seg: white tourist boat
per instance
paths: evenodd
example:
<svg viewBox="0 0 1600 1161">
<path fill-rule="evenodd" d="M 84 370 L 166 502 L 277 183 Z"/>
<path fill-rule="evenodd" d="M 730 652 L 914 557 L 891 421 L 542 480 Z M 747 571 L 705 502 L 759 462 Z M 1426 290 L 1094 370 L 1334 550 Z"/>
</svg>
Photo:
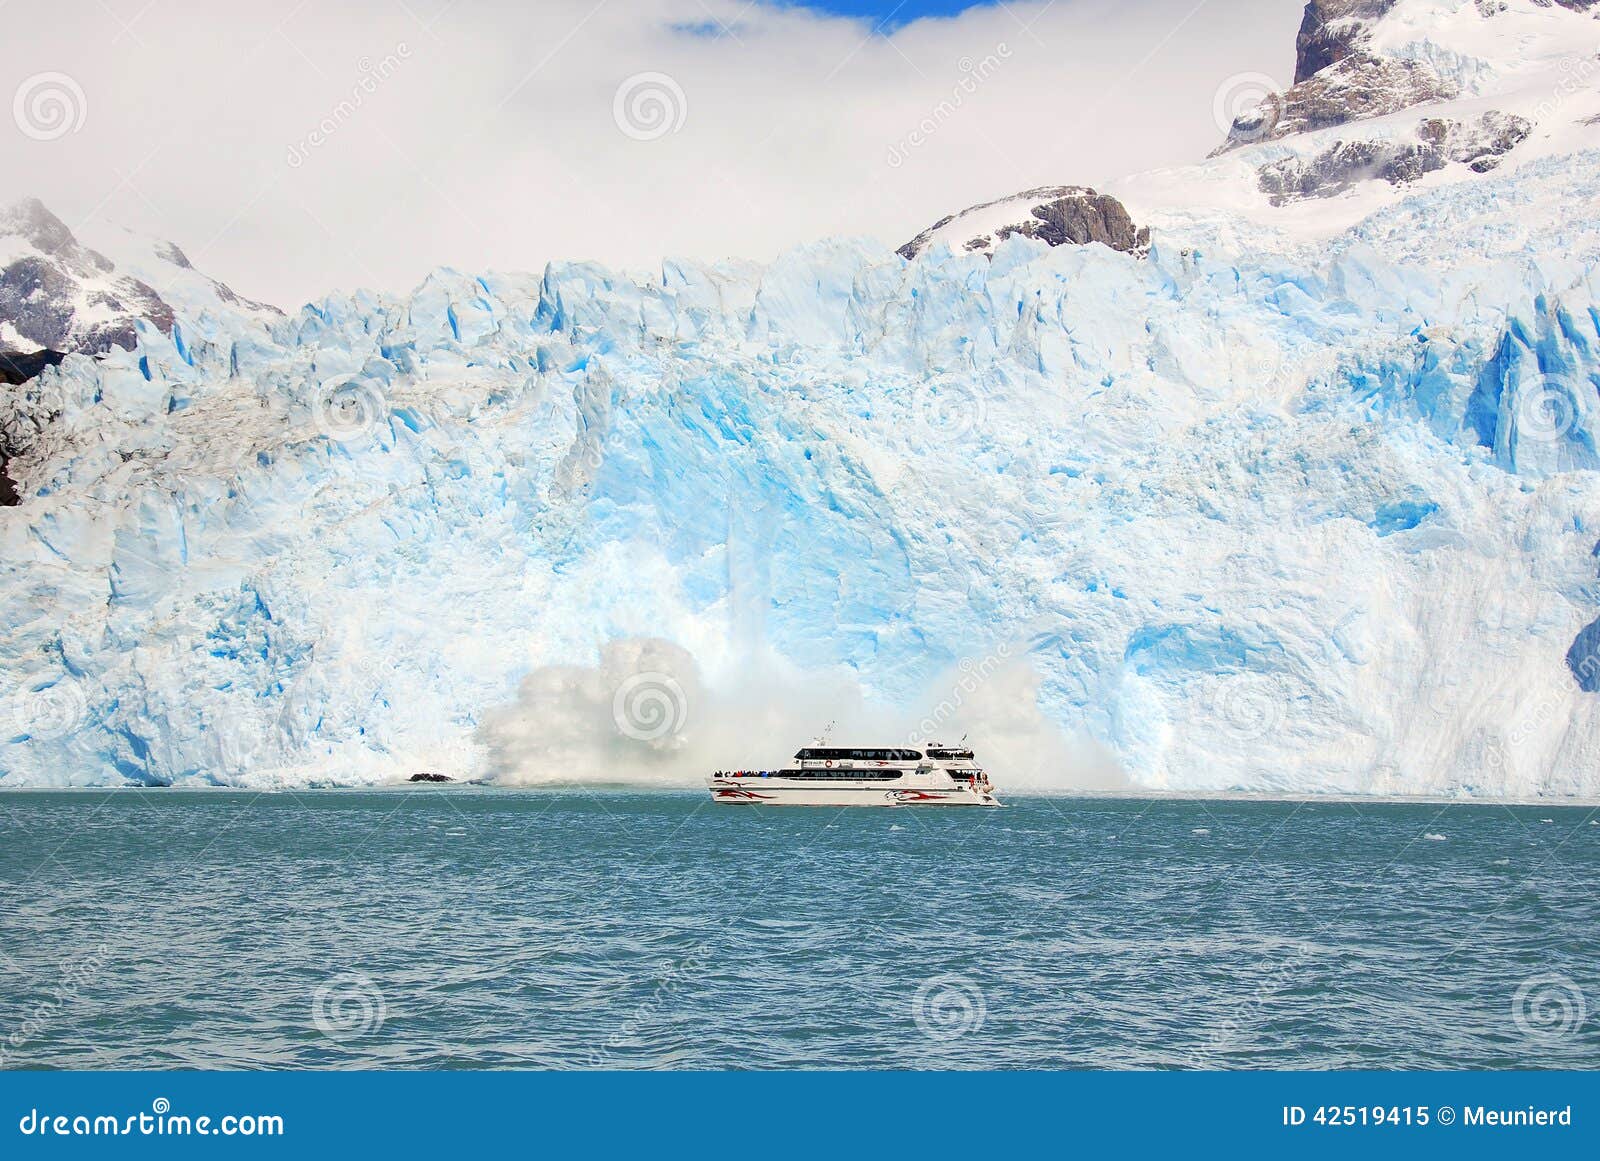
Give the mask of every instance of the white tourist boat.
<svg viewBox="0 0 1600 1161">
<path fill-rule="evenodd" d="M 971 749 L 934 744 L 925 749 L 812 746 L 798 750 L 790 767 L 773 770 L 718 771 L 707 779 L 714 802 L 736 805 L 873 806 L 935 805 L 940 806 L 1000 806 L 986 771 L 979 766 Z"/>
</svg>

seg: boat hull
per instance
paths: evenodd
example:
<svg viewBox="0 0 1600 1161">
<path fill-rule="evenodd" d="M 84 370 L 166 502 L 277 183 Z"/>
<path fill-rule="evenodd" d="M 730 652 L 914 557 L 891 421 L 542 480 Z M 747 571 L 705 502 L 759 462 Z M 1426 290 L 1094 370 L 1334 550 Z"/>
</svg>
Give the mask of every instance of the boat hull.
<svg viewBox="0 0 1600 1161">
<path fill-rule="evenodd" d="M 940 807 L 997 807 L 1001 805 L 992 793 L 960 787 L 933 787 L 887 786 L 882 783 L 811 785 L 784 785 L 783 780 L 749 778 L 714 782 L 709 786 L 714 802 L 725 805 L 760 806 L 875 807 L 931 806 Z"/>
</svg>

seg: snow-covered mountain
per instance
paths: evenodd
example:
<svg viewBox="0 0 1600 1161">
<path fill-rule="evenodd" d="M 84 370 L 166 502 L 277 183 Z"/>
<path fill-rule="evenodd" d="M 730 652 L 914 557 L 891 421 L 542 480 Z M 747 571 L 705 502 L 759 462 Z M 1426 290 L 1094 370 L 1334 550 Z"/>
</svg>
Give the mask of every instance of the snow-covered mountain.
<svg viewBox="0 0 1600 1161">
<path fill-rule="evenodd" d="M 173 309 L 152 284 L 171 289 L 191 308 L 227 309 L 253 313 L 279 313 L 276 308 L 242 298 L 225 285 L 196 272 L 185 254 L 171 242 L 156 242 L 122 230 L 107 231 L 103 242 L 91 249 L 37 199 L 28 198 L 0 210 L 0 353 L 30 354 L 41 350 L 98 354 L 114 347 L 135 348 L 142 327 L 170 334 L 174 319 Z"/>
<path fill-rule="evenodd" d="M 1196 166 L 1133 177 L 1105 189 L 1150 238 L 1129 250 L 1014 228 L 1075 187 L 1032 192 L 936 228 L 909 261 L 872 243 L 821 241 L 766 265 L 668 262 L 650 279 L 558 262 L 538 276 L 437 272 L 410 295 L 333 295 L 285 319 L 216 302 L 199 285 L 148 273 L 175 316 L 170 331 L 140 326 L 135 349 L 71 357 L 4 395 L 7 430 L 31 433 L 12 469 L 23 502 L 0 510 L 0 662 L 11 690 L 0 748 L 4 784 L 206 781 L 266 785 L 395 780 L 418 770 L 513 779 L 687 775 L 709 763 L 771 761 L 837 714 L 874 737 L 972 733 L 998 776 L 1066 785 L 1115 777 L 1146 788 L 1600 796 L 1600 129 L 1595 87 L 1553 88 L 1574 69 L 1592 78 L 1600 29 L 1592 14 L 1537 3 L 1315 4 L 1300 46 L 1309 79 L 1360 54 L 1422 62 L 1454 87 L 1422 104 L 1232 145 Z M 1380 168 L 1331 190 L 1283 198 L 1264 173 L 1435 120 L 1470 126 L 1493 112 L 1531 126 L 1490 168 L 1452 161 L 1400 182 Z"/>
<path fill-rule="evenodd" d="M 212 310 L 258 316 L 282 314 L 275 308 L 239 297 L 229 287 L 199 273 L 175 244 L 150 240 L 123 230 L 107 230 L 97 249 L 84 246 L 65 224 L 36 199 L 29 198 L 0 209 L 0 382 L 19 387 L 70 352 L 98 355 L 115 347 L 135 349 L 143 332 L 172 336 L 175 316 L 171 304 L 150 284 L 158 283 L 197 320 Z M 0 413 L 0 504 L 16 503 L 8 462 L 31 447 L 40 426 L 55 417 L 51 412 L 23 406 Z"/>
<path fill-rule="evenodd" d="M 1297 38 L 1294 85 L 1280 92 L 1258 73 L 1220 80 L 1214 110 L 1232 121 L 1207 163 L 1128 177 L 1099 192 L 1079 186 L 1044 187 L 1000 198 L 945 217 L 899 249 L 911 259 L 937 240 L 957 251 L 991 252 L 997 243 L 1017 232 L 1055 245 L 1094 242 L 1137 254 L 1148 244 L 1151 226 L 1173 238 L 1246 228 L 1272 231 L 1279 246 L 1317 245 L 1403 197 L 1415 182 L 1434 187 L 1489 172 L 1508 160 L 1520 163 L 1594 146 L 1600 121 L 1600 0 L 1311 0 Z"/>
<path fill-rule="evenodd" d="M 172 310 L 146 282 L 117 271 L 109 258 L 80 244 L 72 232 L 37 199 L 27 199 L 0 210 L 0 350 L 27 353 L 41 350 L 99 353 L 113 346 L 131 348 L 136 344 L 138 326 L 144 322 L 165 333 L 172 329 Z"/>
<path fill-rule="evenodd" d="M 1170 210 L 1192 222 L 1210 216 L 1218 229 L 1257 227 L 1318 244 L 1413 190 L 1469 180 L 1498 166 L 1527 164 L 1594 146 L 1600 115 L 1599 2 L 1586 0 L 1312 0 L 1298 36 L 1295 81 L 1287 91 L 1275 92 L 1255 74 L 1229 78 L 1219 87 L 1215 108 L 1234 117 L 1228 133 L 1206 165 L 1141 175 L 1110 186 L 1135 217 L 1160 231 Z"/>
</svg>

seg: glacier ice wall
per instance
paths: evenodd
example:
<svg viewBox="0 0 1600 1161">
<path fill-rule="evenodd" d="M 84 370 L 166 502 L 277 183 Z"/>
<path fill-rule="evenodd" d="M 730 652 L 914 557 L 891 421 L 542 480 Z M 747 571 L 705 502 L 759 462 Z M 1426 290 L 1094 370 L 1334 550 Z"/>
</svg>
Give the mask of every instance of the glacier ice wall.
<svg viewBox="0 0 1600 1161">
<path fill-rule="evenodd" d="M 990 259 L 936 248 L 910 264 L 861 242 L 820 242 L 765 266 L 670 262 L 650 277 L 555 263 L 540 277 L 437 272 L 408 297 L 338 294 L 276 322 L 179 302 L 178 325 L 98 362 L 76 356 L 7 397 L 29 451 L 12 465 L 27 501 L 0 513 L 0 661 L 10 693 L 0 712 L 0 785 L 208 782 L 270 786 L 388 781 L 425 768 L 466 776 L 517 777 L 516 738 L 541 752 L 540 696 L 563 689 L 606 731 L 606 688 L 667 666 L 689 710 L 678 729 L 760 741 L 767 761 L 804 738 L 766 736 L 827 709 L 815 690 L 849 689 L 861 729 L 1015 730 L 1001 703 L 1051 732 L 1062 766 L 1110 759 L 1141 788 L 1600 795 L 1600 715 L 1568 661 L 1581 630 L 1599 616 L 1600 272 L 1594 210 L 1600 155 L 1585 154 L 1411 197 L 1314 253 L 1263 237 L 1164 232 L 1148 258 L 1011 239 Z M 765 688 L 797 709 L 765 720 L 738 696 L 754 660 L 787 676 Z M 625 777 L 650 754 L 625 743 L 603 751 Z M 745 733 L 692 711 L 727 705 Z M 1007 696 L 980 695 L 1003 656 Z"/>
</svg>

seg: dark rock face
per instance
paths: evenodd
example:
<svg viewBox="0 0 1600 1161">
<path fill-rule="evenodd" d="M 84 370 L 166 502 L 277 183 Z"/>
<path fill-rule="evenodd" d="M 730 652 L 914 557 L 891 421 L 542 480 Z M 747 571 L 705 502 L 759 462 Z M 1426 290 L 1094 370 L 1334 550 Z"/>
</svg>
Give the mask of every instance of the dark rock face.
<svg viewBox="0 0 1600 1161">
<path fill-rule="evenodd" d="M 1275 94 L 1235 120 L 1224 143 L 1211 153 L 1213 157 L 1248 144 L 1382 116 L 1431 101 L 1448 99 L 1457 95 L 1457 90 L 1424 62 L 1378 58 L 1357 52 L 1347 56 L 1281 94 Z"/>
<path fill-rule="evenodd" d="M 1299 84 L 1324 69 L 1350 56 L 1367 37 L 1370 23 L 1386 14 L 1393 6 L 1395 0 L 1312 0 L 1306 6 L 1296 41 L 1297 56 L 1294 83 Z"/>
<path fill-rule="evenodd" d="M 1114 250 L 1142 255 L 1149 246 L 1149 228 L 1138 228 L 1118 198 L 1082 186 L 1044 187 L 976 206 L 958 215 L 946 216 L 896 251 L 910 261 L 925 249 L 935 234 L 966 214 L 987 210 L 1004 202 L 1019 201 L 1018 221 L 995 228 L 992 233 L 980 233 L 962 243 L 968 251 L 986 251 L 1013 234 L 1038 239 L 1053 247 L 1067 244 L 1084 245 L 1096 241 Z M 1036 204 L 1021 209 L 1036 198 Z"/>
<path fill-rule="evenodd" d="M 10 461 L 27 450 L 37 433 L 37 425 L 28 421 L 23 409 L 13 409 L 9 400 L 0 405 L 6 415 L 6 421 L 0 424 L 0 506 L 14 506 L 20 504 L 21 496 L 9 474 Z M 66 356 L 60 351 L 43 350 L 26 354 L 0 352 L 0 383 L 17 388 L 32 379 L 47 367 L 58 365 Z"/>
<path fill-rule="evenodd" d="M 170 242 L 162 242 L 157 249 L 158 256 L 178 267 L 187 270 L 194 270 L 192 264 L 185 253 L 175 244 Z"/>
<path fill-rule="evenodd" d="M 1292 87 L 1269 97 L 1236 118 L 1225 141 L 1212 153 L 1213 157 L 1246 145 L 1387 115 L 1432 102 L 1458 97 L 1458 88 L 1425 61 L 1379 56 L 1370 51 L 1372 25 L 1391 12 L 1396 0 L 1309 0 L 1296 39 L 1296 67 Z M 1539 0 L 1548 7 L 1557 4 L 1577 12 L 1600 8 L 1600 0 Z M 1503 0 L 1475 0 L 1483 17 L 1492 18 L 1507 8 Z"/>
<path fill-rule="evenodd" d="M 151 287 L 133 278 L 119 278 L 112 289 L 94 289 L 80 296 L 80 285 L 66 266 L 27 256 L 0 270 L 0 320 L 9 321 L 22 337 L 45 348 L 67 348 L 85 353 L 102 353 L 115 345 L 130 349 L 136 345 L 135 317 L 148 319 L 164 332 L 171 333 L 173 312 Z M 120 317 L 84 326 L 74 324 L 83 308 L 102 308 Z"/>
<path fill-rule="evenodd" d="M 1033 207 L 1031 213 L 1038 223 L 1026 222 L 1014 228 L 1004 227 L 997 232 L 1001 239 L 1016 233 L 1042 240 L 1052 246 L 1098 242 L 1118 251 L 1129 252 L 1148 247 L 1148 229 L 1137 228 L 1123 205 L 1116 198 L 1090 190 L 1081 195 L 1067 196 Z"/>
<path fill-rule="evenodd" d="M 1296 40 L 1296 66 L 1293 86 L 1235 119 L 1224 142 L 1212 153 L 1213 157 L 1244 145 L 1387 114 L 1428 101 L 1456 95 L 1431 67 L 1421 62 L 1380 58 L 1366 51 L 1371 24 L 1389 12 L 1396 0 L 1309 0 Z"/>
<path fill-rule="evenodd" d="M 0 268 L 0 322 L 7 322 L 29 343 L 48 349 L 100 354 L 114 346 L 130 348 L 136 345 L 136 319 L 146 319 L 165 333 L 170 333 L 174 320 L 172 311 L 155 290 L 138 279 L 116 275 L 113 264 L 102 255 L 79 244 L 68 228 L 36 199 L 28 199 L 0 212 L 0 234 L 19 235 L 37 251 Z"/>
<path fill-rule="evenodd" d="M 412 783 L 446 783 L 454 781 L 450 776 L 431 772 L 420 772 L 411 776 L 408 781 Z"/>
<path fill-rule="evenodd" d="M 7 352 L 0 349 L 0 382 L 9 385 L 20 385 L 35 377 L 46 367 L 58 365 L 66 358 L 64 352 L 45 349 L 28 353 Z"/>
<path fill-rule="evenodd" d="M 1309 159 L 1289 158 L 1260 167 L 1259 184 L 1274 205 L 1335 195 L 1362 181 L 1378 178 L 1395 185 L 1406 184 L 1452 163 L 1465 164 L 1476 172 L 1487 172 L 1531 133 L 1532 124 L 1522 117 L 1490 111 L 1476 122 L 1465 123 L 1435 118 L 1424 121 L 1411 139 L 1372 139 L 1338 143 Z"/>
</svg>

